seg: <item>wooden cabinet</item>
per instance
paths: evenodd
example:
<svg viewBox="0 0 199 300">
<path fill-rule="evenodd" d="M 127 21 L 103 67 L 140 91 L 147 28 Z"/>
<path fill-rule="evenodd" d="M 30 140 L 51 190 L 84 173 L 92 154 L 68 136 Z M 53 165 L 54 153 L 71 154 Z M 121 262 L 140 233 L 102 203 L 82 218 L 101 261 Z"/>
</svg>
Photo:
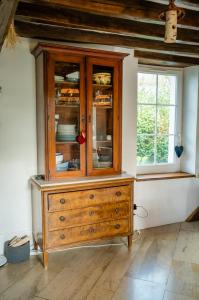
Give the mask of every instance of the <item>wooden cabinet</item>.
<svg viewBox="0 0 199 300">
<path fill-rule="evenodd" d="M 98 239 L 102 239 L 117 236 L 128 236 L 129 247 L 131 246 L 133 229 L 132 220 L 133 194 L 133 180 L 131 176 L 122 174 L 110 177 L 84 178 L 77 180 L 69 180 L 63 184 L 59 182 L 50 182 L 33 178 L 32 177 L 33 210 L 33 226 L 35 245 L 39 245 L 43 252 L 44 266 L 47 267 L 48 261 L 48 253 L 60 249 L 64 249 L 72 245 L 76 245 L 85 242 L 90 242 Z"/>
<path fill-rule="evenodd" d="M 133 177 L 121 173 L 121 143 L 122 122 L 121 118 L 122 110 L 122 62 L 126 54 L 45 44 L 39 44 L 34 53 L 36 60 L 37 98 L 37 142 L 38 174 L 43 175 L 32 178 L 33 196 L 33 229 L 35 244 L 35 248 L 39 245 L 43 251 L 44 264 L 47 268 L 48 260 L 48 253 L 57 249 L 64 249 L 70 246 L 100 239 L 123 235 L 128 236 L 128 242 L 130 247 L 132 242 L 132 233 Z"/>
<path fill-rule="evenodd" d="M 38 154 L 38 173 L 42 174 L 48 180 L 95 175 L 108 175 L 121 173 L 121 124 L 122 102 L 122 66 L 123 58 L 127 55 L 119 53 L 43 44 L 39 44 L 37 48 L 33 52 L 36 58 L 37 80 L 37 120 Z"/>
</svg>

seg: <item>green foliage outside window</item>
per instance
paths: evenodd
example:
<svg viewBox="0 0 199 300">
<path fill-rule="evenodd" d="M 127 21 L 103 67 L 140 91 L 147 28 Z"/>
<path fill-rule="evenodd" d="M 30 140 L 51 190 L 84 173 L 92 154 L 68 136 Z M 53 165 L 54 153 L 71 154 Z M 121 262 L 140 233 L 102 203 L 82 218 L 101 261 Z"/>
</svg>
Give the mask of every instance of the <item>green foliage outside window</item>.
<svg viewBox="0 0 199 300">
<path fill-rule="evenodd" d="M 172 140 L 174 137 L 175 105 L 175 82 L 176 78 L 175 76 L 150 74 L 139 73 L 138 82 L 138 105 L 137 128 L 137 159 L 138 165 L 154 164 L 159 163 L 168 163 L 169 157 L 169 147 L 173 146 Z"/>
</svg>

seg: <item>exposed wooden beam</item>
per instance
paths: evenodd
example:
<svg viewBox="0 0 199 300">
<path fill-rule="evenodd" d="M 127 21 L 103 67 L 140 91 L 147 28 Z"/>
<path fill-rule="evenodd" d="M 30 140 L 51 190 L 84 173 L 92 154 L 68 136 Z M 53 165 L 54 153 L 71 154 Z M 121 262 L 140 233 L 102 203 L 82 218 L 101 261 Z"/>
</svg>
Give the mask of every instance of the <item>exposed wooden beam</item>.
<svg viewBox="0 0 199 300">
<path fill-rule="evenodd" d="M 176 4 L 179 5 L 192 5 L 199 8 L 199 4 L 198 0 L 176 0 Z"/>
<path fill-rule="evenodd" d="M 169 68 L 167 67 L 183 68 L 191 66 L 189 64 L 173 62 L 164 61 L 153 59 L 155 60 L 150 59 L 140 58 L 138 60 L 138 64 L 141 65 L 158 66 L 165 67 Z"/>
<path fill-rule="evenodd" d="M 47 5 L 51 4 L 61 6 L 66 8 L 75 9 L 81 11 L 102 15 L 116 17 L 126 19 L 134 20 L 138 20 L 155 23 L 162 23 L 159 19 L 159 15 L 161 11 L 165 10 L 168 6 L 163 4 L 155 3 L 143 0 L 119 0 L 115 1 L 111 0 L 95 0 L 97 1 L 87 0 L 88 1 L 82 0 L 40 0 L 39 2 Z M 186 17 L 178 22 L 180 24 L 188 28 L 191 27 L 195 28 L 199 28 L 199 23 L 198 12 L 186 8 Z M 38 0 L 20 0 L 23 2 L 38 3 Z"/>
<path fill-rule="evenodd" d="M 178 6 L 187 7 L 193 9 L 197 9 L 199 8 L 199 4 L 198 0 L 176 0 L 175 3 Z M 159 3 L 162 3 L 168 5 L 168 0 L 145 0 L 147 1 Z"/>
<path fill-rule="evenodd" d="M 151 49 L 170 54 L 176 54 L 185 53 L 191 54 L 195 56 L 199 56 L 199 46 L 194 45 L 176 44 L 166 44 L 163 42 L 157 41 L 153 41 L 145 39 L 133 37 L 122 36 L 122 35 L 99 33 L 84 30 L 72 29 L 67 29 L 63 27 L 54 26 L 50 26 L 46 25 L 27 22 L 16 21 L 15 26 L 18 34 L 25 37 L 31 38 L 50 39 L 48 40 L 65 41 L 76 42 L 89 43 L 93 43 L 107 45 L 120 46 L 132 48 L 140 50 L 141 48 L 146 50 Z"/>
<path fill-rule="evenodd" d="M 123 19 L 117 19 L 119 18 L 101 16 L 89 13 L 81 12 L 73 10 L 54 7 L 50 5 L 49 7 L 44 7 L 38 4 L 19 3 L 15 18 L 17 20 L 25 21 L 26 20 L 33 22 L 51 24 L 59 26 L 63 26 L 67 28 L 80 28 L 88 30 L 97 31 L 101 31 L 110 33 L 114 33 L 132 36 L 142 36 L 151 39 L 163 40 L 164 37 L 165 27 L 164 25 L 152 24 Z M 195 30 L 179 28 L 177 38 L 178 41 L 199 43 L 199 32 L 197 35 Z"/>
<path fill-rule="evenodd" d="M 153 61 L 155 60 L 160 61 L 166 63 L 180 63 L 190 65 L 199 65 L 199 56 L 198 58 L 185 56 L 181 56 L 165 54 L 154 52 L 145 51 L 141 51 L 135 50 L 134 52 L 134 56 L 140 59 L 153 60 Z"/>
<path fill-rule="evenodd" d="M 9 27 L 13 19 L 17 6 L 18 0 L 0 0 L 0 52 L 5 38 L 7 34 Z"/>
</svg>

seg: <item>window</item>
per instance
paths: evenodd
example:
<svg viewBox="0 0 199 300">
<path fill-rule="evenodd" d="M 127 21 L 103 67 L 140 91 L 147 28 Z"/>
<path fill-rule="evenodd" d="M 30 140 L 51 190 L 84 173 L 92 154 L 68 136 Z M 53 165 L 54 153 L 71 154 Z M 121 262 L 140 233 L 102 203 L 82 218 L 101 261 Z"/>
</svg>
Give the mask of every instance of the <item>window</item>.
<svg viewBox="0 0 199 300">
<path fill-rule="evenodd" d="M 174 72 L 169 73 L 165 71 L 143 71 L 138 72 L 138 89 L 137 134 L 137 163 L 138 167 L 155 166 L 167 165 L 172 164 L 176 164 L 176 159 L 174 151 L 177 134 L 179 137 L 179 125 L 177 121 L 177 118 L 179 114 L 179 100 L 178 102 L 179 94 L 179 74 Z"/>
</svg>

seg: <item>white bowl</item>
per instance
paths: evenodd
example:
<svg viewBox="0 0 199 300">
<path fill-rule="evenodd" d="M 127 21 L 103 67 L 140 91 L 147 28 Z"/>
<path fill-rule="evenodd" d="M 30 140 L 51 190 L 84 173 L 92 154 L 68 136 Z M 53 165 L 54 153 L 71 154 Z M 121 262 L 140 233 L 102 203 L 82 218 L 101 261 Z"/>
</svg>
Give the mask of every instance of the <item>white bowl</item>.
<svg viewBox="0 0 199 300">
<path fill-rule="evenodd" d="M 63 131 L 63 130 L 66 131 L 74 130 L 76 126 L 76 124 L 59 124 L 58 126 L 58 130 Z"/>
</svg>

